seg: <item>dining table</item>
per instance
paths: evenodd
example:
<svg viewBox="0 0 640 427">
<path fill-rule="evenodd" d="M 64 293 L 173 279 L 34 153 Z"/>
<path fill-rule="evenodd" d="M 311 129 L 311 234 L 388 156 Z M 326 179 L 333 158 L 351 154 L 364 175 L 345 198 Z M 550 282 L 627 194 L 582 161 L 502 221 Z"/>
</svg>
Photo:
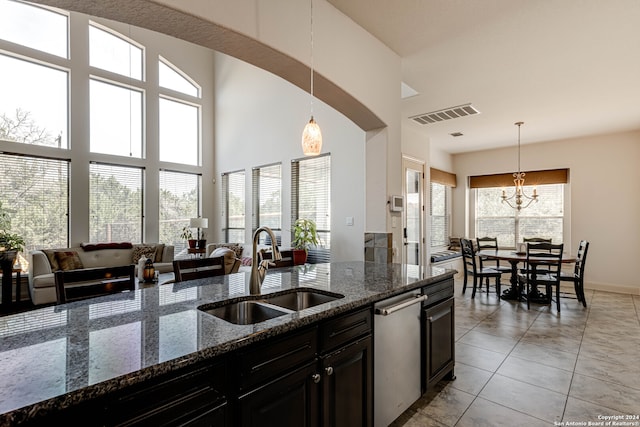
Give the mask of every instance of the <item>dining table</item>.
<svg viewBox="0 0 640 427">
<path fill-rule="evenodd" d="M 522 300 L 523 295 L 518 283 L 518 263 L 527 263 L 527 253 L 514 250 L 504 249 L 484 249 L 477 252 L 478 256 L 486 259 L 506 261 L 510 263 L 511 269 L 511 273 L 510 282 L 511 286 L 503 291 L 501 298 L 505 300 Z M 549 296 L 541 294 L 536 288 L 532 288 L 530 294 L 524 297 L 529 298 L 533 302 L 547 303 Z M 576 256 L 563 253 L 560 262 L 569 264 L 576 262 Z M 545 258 L 536 257 L 537 262 L 543 264 Z"/>
</svg>

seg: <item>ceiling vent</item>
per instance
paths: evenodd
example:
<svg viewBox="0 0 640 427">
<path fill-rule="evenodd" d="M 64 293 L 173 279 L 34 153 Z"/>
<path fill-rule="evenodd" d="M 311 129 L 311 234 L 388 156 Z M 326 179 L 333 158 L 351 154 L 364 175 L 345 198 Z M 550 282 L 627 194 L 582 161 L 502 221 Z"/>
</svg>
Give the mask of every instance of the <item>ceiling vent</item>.
<svg viewBox="0 0 640 427">
<path fill-rule="evenodd" d="M 453 119 L 466 116 L 478 114 L 481 113 L 469 103 L 464 105 L 457 106 L 409 117 L 411 119 L 421 124 L 430 124 Z"/>
</svg>

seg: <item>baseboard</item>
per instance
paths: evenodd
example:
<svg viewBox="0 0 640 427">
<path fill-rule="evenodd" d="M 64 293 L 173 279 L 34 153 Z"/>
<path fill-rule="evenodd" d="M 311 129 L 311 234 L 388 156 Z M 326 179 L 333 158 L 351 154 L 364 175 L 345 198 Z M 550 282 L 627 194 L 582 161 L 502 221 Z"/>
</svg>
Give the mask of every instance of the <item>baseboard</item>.
<svg viewBox="0 0 640 427">
<path fill-rule="evenodd" d="M 584 286 L 585 290 L 592 290 L 609 292 L 625 294 L 634 295 L 640 295 L 640 287 L 620 285 L 603 283 L 589 282 L 585 282 Z"/>
</svg>

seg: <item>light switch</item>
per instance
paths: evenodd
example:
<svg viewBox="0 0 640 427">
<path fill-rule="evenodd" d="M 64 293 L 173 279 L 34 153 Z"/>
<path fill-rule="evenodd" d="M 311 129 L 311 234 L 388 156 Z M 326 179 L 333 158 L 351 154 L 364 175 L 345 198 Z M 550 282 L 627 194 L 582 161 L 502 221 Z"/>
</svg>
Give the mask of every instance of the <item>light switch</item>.
<svg viewBox="0 0 640 427">
<path fill-rule="evenodd" d="M 354 224 L 354 217 L 350 216 L 346 217 L 346 225 L 349 226 L 353 226 Z"/>
</svg>

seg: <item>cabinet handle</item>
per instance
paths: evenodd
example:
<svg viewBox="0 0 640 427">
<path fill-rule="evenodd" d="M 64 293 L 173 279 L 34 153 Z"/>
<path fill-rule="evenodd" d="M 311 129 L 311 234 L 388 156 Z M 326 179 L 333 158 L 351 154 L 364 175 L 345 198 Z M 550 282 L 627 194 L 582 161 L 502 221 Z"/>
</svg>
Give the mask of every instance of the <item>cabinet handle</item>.
<svg viewBox="0 0 640 427">
<path fill-rule="evenodd" d="M 328 376 L 331 376 L 333 373 L 333 369 L 330 365 L 329 367 L 325 368 L 325 371 Z"/>
<path fill-rule="evenodd" d="M 321 376 L 320 375 L 316 373 L 317 374 L 313 374 L 312 377 L 313 382 L 317 384 L 318 383 L 320 382 L 321 378 Z"/>
</svg>

